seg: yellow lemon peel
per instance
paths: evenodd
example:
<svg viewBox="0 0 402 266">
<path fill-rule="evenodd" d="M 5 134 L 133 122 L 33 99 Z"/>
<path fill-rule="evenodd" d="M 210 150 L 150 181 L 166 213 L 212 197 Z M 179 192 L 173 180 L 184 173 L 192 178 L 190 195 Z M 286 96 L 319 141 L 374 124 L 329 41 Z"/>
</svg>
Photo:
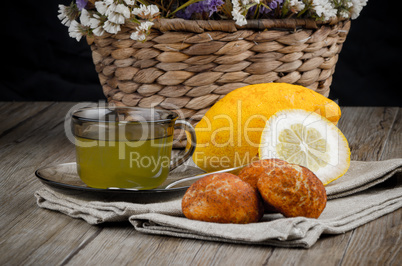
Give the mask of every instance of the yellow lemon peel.
<svg viewBox="0 0 402 266">
<path fill-rule="evenodd" d="M 302 86 L 295 85 L 284 83 L 267 83 L 246 86 L 235 90 L 229 93 L 209 109 L 196 127 L 197 145 L 193 158 L 194 162 L 201 168 L 209 172 L 237 166 L 249 163 L 253 160 L 258 158 L 258 149 L 262 132 L 268 119 L 278 111 L 286 109 L 303 109 L 311 112 L 315 112 L 325 117 L 330 121 L 336 125 L 341 115 L 340 107 L 334 102 L 320 94 Z"/>
</svg>

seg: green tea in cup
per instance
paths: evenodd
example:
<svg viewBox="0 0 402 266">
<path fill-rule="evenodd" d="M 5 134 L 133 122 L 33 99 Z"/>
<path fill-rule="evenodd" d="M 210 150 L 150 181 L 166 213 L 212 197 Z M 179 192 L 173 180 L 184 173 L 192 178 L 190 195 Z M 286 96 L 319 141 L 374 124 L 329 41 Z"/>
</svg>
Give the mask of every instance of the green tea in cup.
<svg viewBox="0 0 402 266">
<path fill-rule="evenodd" d="M 173 112 L 163 110 L 127 107 L 99 108 L 94 107 L 80 109 L 72 114 L 72 125 L 75 138 L 77 170 L 82 181 L 90 187 L 105 189 L 113 187 L 143 190 L 153 189 L 161 185 L 166 179 L 171 170 L 191 157 L 194 150 L 195 136 L 194 130 L 188 122 L 177 120 L 178 115 Z M 172 160 L 171 155 L 173 140 L 173 133 L 175 128 L 182 128 L 189 132 L 191 147 Z"/>
</svg>

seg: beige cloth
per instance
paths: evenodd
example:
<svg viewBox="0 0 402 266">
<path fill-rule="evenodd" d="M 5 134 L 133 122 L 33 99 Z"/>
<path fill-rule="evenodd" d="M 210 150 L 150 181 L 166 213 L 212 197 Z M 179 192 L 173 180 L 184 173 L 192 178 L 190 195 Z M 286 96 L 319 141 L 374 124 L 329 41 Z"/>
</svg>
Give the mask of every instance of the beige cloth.
<svg viewBox="0 0 402 266">
<path fill-rule="evenodd" d="M 301 247 L 308 248 L 312 246 L 322 234 L 341 234 L 402 207 L 402 186 L 399 173 L 402 172 L 402 159 L 394 159 L 386 161 L 367 162 L 352 161 L 349 171 L 341 178 L 333 182 L 326 187 L 329 200 L 324 211 L 318 219 L 312 219 L 303 217 L 285 218 L 279 214 L 273 214 L 265 215 L 262 222 L 242 225 L 236 224 L 221 224 L 190 220 L 184 217 L 181 211 L 181 198 L 158 203 L 143 204 L 124 202 L 116 202 L 96 201 L 84 197 L 70 196 L 56 192 L 47 188 L 41 189 L 35 193 L 37 203 L 40 207 L 58 211 L 75 218 L 80 218 L 91 224 L 98 224 L 108 222 L 125 221 L 129 220 L 136 230 L 145 233 L 235 243 L 262 244 L 286 247 Z M 377 185 L 392 177 L 385 185 Z"/>
</svg>

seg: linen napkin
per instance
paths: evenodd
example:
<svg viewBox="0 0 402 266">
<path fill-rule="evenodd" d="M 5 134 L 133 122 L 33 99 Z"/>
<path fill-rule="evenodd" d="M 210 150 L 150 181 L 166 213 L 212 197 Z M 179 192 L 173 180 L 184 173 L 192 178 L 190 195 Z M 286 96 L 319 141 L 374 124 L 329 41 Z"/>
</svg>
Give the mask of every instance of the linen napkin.
<svg viewBox="0 0 402 266">
<path fill-rule="evenodd" d="M 96 200 L 83 196 L 75 196 L 59 193 L 48 188 L 42 188 L 35 193 L 39 207 L 61 212 L 75 218 L 80 218 L 91 224 L 98 224 L 107 222 L 128 221 L 133 225 L 135 230 L 145 233 L 223 242 L 271 245 L 285 247 L 299 247 L 310 248 L 322 234 L 341 234 L 398 209 L 402 207 L 402 183 L 400 178 L 402 170 L 402 158 L 383 161 L 369 162 L 352 161 L 348 172 L 342 177 L 326 186 L 328 200 L 326 208 L 318 219 L 304 218 L 306 217 L 285 218 L 280 214 L 266 214 L 261 222 L 249 224 L 221 224 L 190 220 L 184 217 L 181 211 L 181 195 L 173 199 L 156 203 L 145 204 L 117 201 L 119 202 Z M 385 185 L 376 185 L 388 179 Z"/>
</svg>

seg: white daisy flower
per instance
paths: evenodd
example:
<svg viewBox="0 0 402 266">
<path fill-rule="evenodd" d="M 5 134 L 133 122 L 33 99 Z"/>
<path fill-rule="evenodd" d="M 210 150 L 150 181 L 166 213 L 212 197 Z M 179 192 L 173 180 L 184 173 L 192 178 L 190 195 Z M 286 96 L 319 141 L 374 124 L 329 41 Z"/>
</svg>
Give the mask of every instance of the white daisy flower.
<svg viewBox="0 0 402 266">
<path fill-rule="evenodd" d="M 242 26 L 247 24 L 247 21 L 244 15 L 243 15 L 237 10 L 233 10 L 232 12 L 233 20 L 235 20 L 237 25 Z"/>
<path fill-rule="evenodd" d="M 105 15 L 108 9 L 108 5 L 105 2 L 101 1 L 96 1 L 95 4 L 96 9 L 100 14 Z"/>
<path fill-rule="evenodd" d="M 101 19 L 99 15 L 95 14 L 93 14 L 89 21 L 89 26 L 93 29 L 94 29 L 101 26 Z"/>
<path fill-rule="evenodd" d="M 72 24 L 70 23 L 75 20 L 78 16 L 78 9 L 74 6 L 69 6 L 60 5 L 59 4 L 58 17 L 61 21 L 62 24 L 68 27 Z"/>
<path fill-rule="evenodd" d="M 137 41 L 145 41 L 146 39 L 146 37 L 149 33 L 149 31 L 154 24 L 153 22 L 147 21 L 145 22 L 141 22 L 141 24 L 137 27 L 137 31 L 131 34 L 130 38 Z"/>
<path fill-rule="evenodd" d="M 108 20 L 116 24 L 124 24 L 126 19 L 130 18 L 130 11 L 128 7 L 122 4 L 114 5 L 110 5 L 107 12 L 106 13 L 108 16 Z"/>
<path fill-rule="evenodd" d="M 66 10 L 67 6 L 61 5 L 57 6 L 59 7 L 58 13 L 59 12 L 58 18 L 60 19 L 62 24 L 68 26 L 70 26 L 71 22 L 67 15 L 67 14 Z"/>
<path fill-rule="evenodd" d="M 241 7 L 240 6 L 239 0 L 233 0 L 231 1 L 232 3 L 233 9 Z M 241 1 L 243 5 L 243 0 L 241 0 Z"/>
<path fill-rule="evenodd" d="M 115 0 L 102 0 L 108 5 L 110 5 L 115 3 Z"/>
<path fill-rule="evenodd" d="M 115 0 L 104 0 L 95 2 L 95 6 L 98 12 L 102 15 L 106 16 L 108 20 L 103 24 L 103 28 L 106 32 L 114 34 L 118 33 L 121 29 L 120 25 L 124 24 L 127 21 L 125 20 L 130 18 L 130 9 L 124 4 L 115 4 Z M 95 35 L 101 35 L 102 31 L 99 27 L 100 23 L 98 23 L 96 29 L 94 32 Z M 134 4 L 136 1 L 126 0 L 124 2 L 127 4 Z M 93 21 L 94 25 L 97 22 Z"/>
<path fill-rule="evenodd" d="M 362 11 L 363 7 L 366 6 L 368 0 L 352 0 L 351 18 L 354 19 L 355 19 L 359 16 L 361 11 Z"/>
<path fill-rule="evenodd" d="M 90 14 L 86 9 L 82 9 L 80 19 L 81 24 L 85 26 L 90 26 L 91 15 Z"/>
<path fill-rule="evenodd" d="M 116 24 L 124 24 L 125 20 L 125 17 L 118 13 L 113 13 L 108 16 L 108 20 Z"/>
<path fill-rule="evenodd" d="M 89 24 L 90 28 L 93 29 L 92 31 L 94 35 L 99 36 L 103 35 L 105 31 L 102 26 L 103 26 L 101 22 L 101 18 L 97 14 L 93 14 L 93 17 L 90 19 Z"/>
<path fill-rule="evenodd" d="M 146 22 L 141 22 L 140 27 L 139 25 L 138 29 L 143 31 L 148 32 L 154 24 L 155 23 L 148 21 L 144 21 Z"/>
<path fill-rule="evenodd" d="M 324 21 L 328 20 L 331 18 L 336 16 L 337 15 L 337 11 L 329 0 L 313 0 L 313 8 L 315 11 L 318 17 L 324 18 L 323 19 Z"/>
<path fill-rule="evenodd" d="M 92 31 L 95 36 L 101 36 L 105 33 L 105 29 L 104 31 L 103 27 L 98 27 L 96 28 L 92 30 L 94 31 Z"/>
<path fill-rule="evenodd" d="M 139 8 L 134 8 L 132 12 L 135 15 L 140 17 L 144 19 L 151 19 L 158 15 L 159 14 L 159 10 L 157 6 L 155 5 L 150 5 L 146 6 L 141 4 Z"/>
<path fill-rule="evenodd" d="M 142 32 L 138 31 L 133 32 L 130 36 L 130 38 L 136 41 L 138 41 L 142 42 L 146 40 L 146 34 Z"/>
<path fill-rule="evenodd" d="M 68 30 L 69 34 L 70 37 L 75 38 L 79 42 L 83 35 L 81 26 L 76 20 L 72 21 L 70 25 Z"/>
<path fill-rule="evenodd" d="M 113 34 L 117 34 L 121 29 L 120 24 L 117 24 L 112 22 L 108 20 L 104 23 L 103 27 L 106 32 Z"/>
<path fill-rule="evenodd" d="M 124 0 L 124 1 L 127 5 L 131 6 L 135 4 L 135 0 Z"/>
<path fill-rule="evenodd" d="M 339 13 L 339 15 L 343 18 L 349 18 L 350 15 L 348 11 L 344 10 L 341 10 Z"/>
<path fill-rule="evenodd" d="M 301 11 L 305 8 L 305 3 L 304 5 L 303 1 L 294 0 L 290 0 L 289 3 L 289 7 L 293 13 L 297 13 Z"/>
<path fill-rule="evenodd" d="M 243 8 L 250 2 L 247 0 L 240 0 L 242 1 L 236 0 L 232 0 L 232 4 L 233 8 L 231 13 L 233 17 L 233 20 L 235 20 L 237 25 L 242 26 L 247 24 L 247 21 L 245 17 L 242 13 L 246 13 L 247 10 L 243 10 Z"/>
</svg>

